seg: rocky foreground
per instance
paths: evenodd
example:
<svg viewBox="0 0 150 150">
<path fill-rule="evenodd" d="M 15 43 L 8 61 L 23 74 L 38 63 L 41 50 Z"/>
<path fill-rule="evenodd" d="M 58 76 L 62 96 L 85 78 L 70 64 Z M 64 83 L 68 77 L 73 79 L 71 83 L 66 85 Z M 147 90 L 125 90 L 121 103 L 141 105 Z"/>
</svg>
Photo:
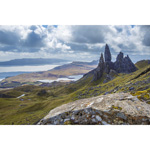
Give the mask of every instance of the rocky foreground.
<svg viewBox="0 0 150 150">
<path fill-rule="evenodd" d="M 142 102 L 135 96 L 133 96 L 128 93 L 114 93 L 116 94 L 111 94 L 99 96 L 91 98 L 78 100 L 77 101 L 62 105 L 50 111 L 48 115 L 43 118 L 38 124 L 39 125 L 53 125 L 74 124 L 80 124 L 87 125 L 92 124 L 109 125 L 113 124 L 114 125 L 131 125 L 135 124 L 144 125 L 150 124 L 150 105 L 144 102 Z"/>
</svg>

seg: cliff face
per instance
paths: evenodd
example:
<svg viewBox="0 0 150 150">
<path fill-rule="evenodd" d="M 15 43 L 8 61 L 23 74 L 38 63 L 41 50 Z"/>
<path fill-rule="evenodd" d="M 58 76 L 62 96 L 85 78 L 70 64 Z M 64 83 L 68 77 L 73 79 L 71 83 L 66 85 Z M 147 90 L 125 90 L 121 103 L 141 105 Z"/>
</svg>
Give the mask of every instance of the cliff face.
<svg viewBox="0 0 150 150">
<path fill-rule="evenodd" d="M 102 77 L 104 70 L 105 66 L 104 57 L 103 59 L 103 55 L 101 52 L 101 55 L 98 66 L 95 70 L 94 73 L 94 80 L 98 80 L 97 79 Z"/>
<path fill-rule="evenodd" d="M 150 124 L 150 105 L 142 102 L 136 97 L 131 95 L 128 93 L 114 93 L 116 94 L 111 94 L 94 97 L 86 99 L 83 99 L 63 105 L 56 108 L 50 111 L 48 115 L 43 118 L 38 124 L 40 125 L 63 124 L 93 124 L 100 124 L 104 125 L 113 124 L 115 125 L 120 124 L 128 125 L 126 124 Z"/>
<path fill-rule="evenodd" d="M 93 81 L 95 81 L 101 78 L 104 73 L 109 74 L 111 70 L 112 70 L 118 73 L 130 73 L 136 71 L 137 69 L 131 60 L 128 55 L 125 58 L 124 55 L 121 51 L 118 55 L 115 62 L 112 62 L 111 59 L 111 55 L 110 50 L 108 45 L 106 43 L 104 55 L 105 55 L 105 60 L 104 62 L 103 55 L 102 53 L 100 59 L 98 66 L 94 71 L 94 74 Z"/>
<path fill-rule="evenodd" d="M 119 73 L 129 73 L 133 72 L 137 70 L 135 66 L 131 60 L 128 55 L 125 57 L 124 57 L 122 52 L 120 52 L 117 57 L 116 62 L 114 64 L 114 70 L 115 70 Z"/>
<path fill-rule="evenodd" d="M 108 62 L 106 61 L 111 62 L 111 54 L 109 48 L 109 47 L 106 43 L 105 49 L 105 53 L 104 51 L 105 57 L 105 62 Z"/>
</svg>

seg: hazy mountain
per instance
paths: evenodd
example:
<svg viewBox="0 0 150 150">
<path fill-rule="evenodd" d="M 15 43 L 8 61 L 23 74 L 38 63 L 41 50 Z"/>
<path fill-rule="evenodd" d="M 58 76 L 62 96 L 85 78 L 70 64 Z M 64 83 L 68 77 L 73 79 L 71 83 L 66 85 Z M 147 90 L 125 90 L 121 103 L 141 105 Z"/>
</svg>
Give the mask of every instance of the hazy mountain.
<svg viewBox="0 0 150 150">
<path fill-rule="evenodd" d="M 91 65 L 93 70 L 93 66 L 98 64 L 98 60 L 94 60 L 91 62 L 83 62 L 75 61 L 71 63 L 62 65 L 54 68 L 54 69 L 51 70 L 51 72 L 58 70 L 61 71 L 66 71 L 67 69 L 67 72 L 70 68 L 71 70 L 76 68 L 81 70 L 77 70 L 80 72 L 83 71 L 79 68 L 81 67 L 84 71 L 84 69 L 89 70 L 91 70 Z"/>
<path fill-rule="evenodd" d="M 32 65 L 41 65 L 52 64 L 56 64 L 65 63 L 69 61 L 67 60 L 52 58 L 24 58 L 22 59 L 16 59 L 8 61 L 0 62 L 0 66 L 17 66 Z"/>
<path fill-rule="evenodd" d="M 4 72 L 0 73 L 0 79 L 6 78 L 19 75 L 19 74 L 32 73 L 30 72 Z"/>
</svg>

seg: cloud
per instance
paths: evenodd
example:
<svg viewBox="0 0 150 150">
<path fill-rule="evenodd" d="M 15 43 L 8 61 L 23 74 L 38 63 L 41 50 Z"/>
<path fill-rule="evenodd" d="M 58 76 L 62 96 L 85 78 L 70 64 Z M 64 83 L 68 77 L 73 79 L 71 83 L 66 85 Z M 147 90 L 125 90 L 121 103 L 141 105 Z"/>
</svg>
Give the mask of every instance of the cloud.
<svg viewBox="0 0 150 150">
<path fill-rule="evenodd" d="M 23 45 L 21 46 L 32 48 L 32 47 L 39 48 L 44 46 L 45 45 L 44 40 L 45 37 L 40 35 L 41 34 L 37 34 L 34 30 L 31 32 L 30 32 L 25 40 L 23 40 L 21 44 Z"/>
<path fill-rule="evenodd" d="M 56 27 L 51 26 L 51 28 L 49 25 L 48 29 L 42 26 L 37 26 L 33 25 L 31 26 L 0 26 L 0 51 L 9 51 L 28 52 L 37 52 L 44 49 L 49 49 L 49 51 L 52 49 L 60 49 L 64 50 L 65 49 L 69 49 L 69 47 L 65 44 L 60 42 L 54 37 L 58 36 L 54 34 L 56 33 L 54 29 Z M 55 44 L 54 42 L 55 39 Z"/>
<path fill-rule="evenodd" d="M 70 26 L 66 29 L 68 29 L 68 32 L 66 32 L 69 38 L 69 42 L 80 43 L 86 43 L 90 44 L 103 43 L 105 42 L 105 38 L 109 32 L 110 33 L 113 34 L 113 32 L 114 32 L 110 26 L 98 25 L 72 25 L 74 26 Z"/>
<path fill-rule="evenodd" d="M 19 38 L 20 39 L 18 35 L 13 32 L 7 31 L 0 31 L 0 42 L 1 44 L 10 45 L 15 45 L 19 42 Z"/>
<path fill-rule="evenodd" d="M 56 57 L 69 59 L 76 60 L 80 60 L 99 59 L 100 53 L 104 51 L 105 44 L 107 43 L 110 47 L 114 59 L 118 52 L 122 51 L 126 54 L 128 54 L 133 58 L 140 59 L 136 55 L 140 56 L 144 59 L 148 55 L 150 55 L 150 26 L 122 26 L 90 25 L 80 25 L 66 26 L 62 25 L 56 26 L 49 26 L 33 25 L 31 26 L 0 26 L 0 51 L 3 55 L 3 59 L 6 58 L 19 57 L 23 58 L 24 57 Z M 11 56 L 9 56 L 11 52 Z"/>
<path fill-rule="evenodd" d="M 142 35 L 142 41 L 145 46 L 150 46 L 150 25 L 143 25 L 145 26 L 140 26 L 140 28 Z"/>
<path fill-rule="evenodd" d="M 105 38 L 104 34 L 107 30 L 107 26 L 87 26 L 83 25 L 85 26 L 72 26 L 72 41 L 78 43 L 103 43 Z"/>
</svg>

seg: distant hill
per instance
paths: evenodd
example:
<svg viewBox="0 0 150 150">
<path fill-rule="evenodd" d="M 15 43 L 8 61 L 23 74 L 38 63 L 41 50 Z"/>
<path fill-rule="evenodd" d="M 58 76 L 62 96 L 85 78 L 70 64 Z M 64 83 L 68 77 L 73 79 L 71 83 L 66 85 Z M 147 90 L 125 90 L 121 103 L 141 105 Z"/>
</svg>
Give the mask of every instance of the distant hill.
<svg viewBox="0 0 150 150">
<path fill-rule="evenodd" d="M 139 62 L 135 63 L 135 66 L 139 69 L 143 68 L 149 65 L 150 65 L 150 60 L 140 60 L 142 61 L 137 61 Z"/>
<path fill-rule="evenodd" d="M 67 64 L 65 64 L 61 66 L 56 67 L 50 71 L 52 74 L 63 75 L 67 75 L 65 76 L 70 75 L 75 75 L 82 74 L 86 73 L 91 70 L 95 68 L 94 67 L 98 65 L 98 59 L 97 61 L 95 60 L 91 62 L 81 62 L 75 61 L 71 63 Z"/>
<path fill-rule="evenodd" d="M 1 82 L 1 87 L 5 87 L 7 84 L 7 87 L 12 87 L 12 85 L 11 83 L 17 82 L 17 87 L 19 81 L 19 85 L 22 84 L 27 84 L 33 82 L 31 83 L 38 81 L 36 80 L 41 80 L 45 79 L 50 80 L 54 80 L 59 78 L 64 77 L 75 75 L 81 75 L 85 74 L 90 71 L 94 69 L 97 66 L 98 62 L 99 61 L 93 61 L 91 62 L 74 62 L 67 64 L 61 65 L 63 66 L 55 67 L 54 69 L 47 71 L 36 72 L 30 73 L 26 73 L 10 77 L 7 78 L 2 81 Z"/>
<path fill-rule="evenodd" d="M 58 64 L 63 62 L 65 63 L 69 61 L 67 60 L 52 58 L 24 58 L 22 59 L 16 59 L 8 61 L 0 62 L 0 66 L 19 66 L 30 65 L 34 66 L 32 65 L 39 65 L 54 64 Z"/>
<path fill-rule="evenodd" d="M 32 72 L 3 72 L 1 73 L 0 74 L 0 79 L 8 78 L 9 77 L 16 76 L 20 74 L 30 73 Z"/>
</svg>

